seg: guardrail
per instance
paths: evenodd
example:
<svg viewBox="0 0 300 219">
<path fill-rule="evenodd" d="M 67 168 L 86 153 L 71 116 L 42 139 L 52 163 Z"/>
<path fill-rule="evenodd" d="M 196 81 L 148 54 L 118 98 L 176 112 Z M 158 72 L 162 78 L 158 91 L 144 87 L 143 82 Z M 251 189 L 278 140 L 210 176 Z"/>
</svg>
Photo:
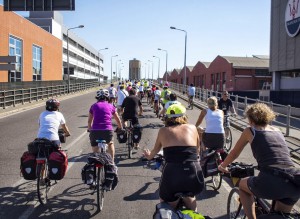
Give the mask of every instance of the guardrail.
<svg viewBox="0 0 300 219">
<path fill-rule="evenodd" d="M 4 108 L 9 107 L 13 106 L 14 107 L 19 104 L 31 103 L 33 101 L 38 101 L 42 99 L 63 95 L 68 94 L 68 85 L 57 85 L 55 86 L 39 87 L 23 89 L 9 90 L 0 91 L 0 108 L 6 109 Z M 70 84 L 70 91 L 71 93 L 89 89 L 94 87 L 99 86 L 99 82 L 95 81 L 91 82 L 90 82 Z"/>
<path fill-rule="evenodd" d="M 300 108 L 291 107 L 290 105 L 285 105 L 277 104 L 272 102 L 268 102 L 257 99 L 253 99 L 236 95 L 232 99 L 237 112 L 242 118 L 243 116 L 247 105 L 252 104 L 256 102 L 266 103 L 270 108 L 272 108 L 277 115 L 276 119 L 273 121 L 273 125 L 277 125 L 286 136 L 291 136 L 299 138 L 297 135 L 296 131 L 300 131 L 300 117 L 296 117 L 300 115 Z M 208 97 L 212 96 L 216 96 L 218 99 L 222 97 L 222 92 L 199 88 L 196 88 L 195 103 L 199 104 L 203 106 L 203 108 L 206 107 L 206 101 Z M 187 89 L 182 84 L 170 83 L 170 88 L 177 91 L 181 94 L 181 98 L 185 96 Z M 245 120 L 239 119 L 240 125 L 247 126 L 247 121 Z M 295 134 L 291 133 L 295 131 Z"/>
</svg>

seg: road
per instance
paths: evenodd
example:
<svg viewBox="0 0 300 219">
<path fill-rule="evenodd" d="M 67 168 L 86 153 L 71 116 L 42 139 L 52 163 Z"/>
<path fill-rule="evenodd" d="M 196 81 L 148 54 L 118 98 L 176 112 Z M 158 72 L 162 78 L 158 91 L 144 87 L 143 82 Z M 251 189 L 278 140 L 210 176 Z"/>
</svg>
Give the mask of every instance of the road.
<svg viewBox="0 0 300 219">
<path fill-rule="evenodd" d="M 46 206 L 42 206 L 37 202 L 36 187 L 36 181 L 26 181 L 21 178 L 19 168 L 21 155 L 27 148 L 27 144 L 35 138 L 38 128 L 37 120 L 40 113 L 44 110 L 44 106 L 39 107 L 5 117 L 0 119 L 1 142 L 0 165 L 0 218 L 68 218 L 128 218 L 132 219 L 147 218 L 152 218 L 155 206 L 159 202 L 158 191 L 158 185 L 161 172 L 143 168 L 143 164 L 140 160 L 142 149 L 136 152 L 133 159 L 128 159 L 125 144 L 118 144 L 115 135 L 116 149 L 116 159 L 120 181 L 115 190 L 105 193 L 104 207 L 102 212 L 96 213 L 95 195 L 91 195 L 88 187 L 81 182 L 81 170 L 85 163 L 87 155 L 91 150 L 89 144 L 88 133 L 86 132 L 88 111 L 91 104 L 95 102 L 94 92 L 90 92 L 61 101 L 60 111 L 64 114 L 72 135 L 67 140 L 63 147 L 68 150 L 69 165 L 67 175 L 52 188 L 49 195 L 49 202 Z M 230 186 L 225 181 L 219 191 L 213 191 L 209 177 L 205 189 L 197 198 L 198 209 L 202 214 L 211 216 L 213 218 L 226 218 L 226 204 Z M 163 126 L 162 122 L 157 118 L 150 107 L 143 102 L 145 111 L 140 121 L 143 127 L 142 139 L 140 144 L 141 148 L 152 148 L 159 128 Z M 254 163 L 250 147 L 246 147 L 238 161 Z M 196 124 L 200 109 L 187 110 L 190 123 Z M 234 144 L 240 135 L 239 131 L 233 130 Z"/>
</svg>

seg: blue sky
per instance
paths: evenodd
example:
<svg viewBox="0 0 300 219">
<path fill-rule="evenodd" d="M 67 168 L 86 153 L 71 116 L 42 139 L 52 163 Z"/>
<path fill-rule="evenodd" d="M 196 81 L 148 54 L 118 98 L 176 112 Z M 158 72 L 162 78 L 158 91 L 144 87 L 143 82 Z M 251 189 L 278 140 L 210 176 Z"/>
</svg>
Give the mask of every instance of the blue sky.
<svg viewBox="0 0 300 219">
<path fill-rule="evenodd" d="M 64 24 L 68 27 L 73 27 L 83 24 L 85 28 L 72 30 L 79 36 L 96 49 L 109 48 L 103 51 L 105 68 L 105 74 L 110 75 L 110 66 L 111 56 L 118 54 L 118 58 L 113 58 L 113 69 L 120 58 L 124 64 L 123 77 L 127 77 L 129 60 L 135 58 L 141 61 L 143 66 L 142 76 L 144 76 L 146 63 L 146 71 L 148 75 L 148 65 L 150 65 L 150 76 L 152 72 L 150 59 L 154 62 L 154 77 L 157 76 L 158 59 L 153 58 L 153 55 L 160 57 L 160 75 L 165 71 L 165 60 L 166 52 L 156 50 L 160 48 L 168 50 L 168 71 L 178 68 L 182 68 L 184 64 L 184 32 L 171 30 L 170 25 L 187 31 L 187 55 L 186 62 L 188 66 L 193 66 L 199 61 L 206 61 L 211 62 L 217 55 L 233 56 L 269 55 L 270 33 L 270 9 L 271 0 L 76 0 L 76 10 L 63 12 Z"/>
</svg>

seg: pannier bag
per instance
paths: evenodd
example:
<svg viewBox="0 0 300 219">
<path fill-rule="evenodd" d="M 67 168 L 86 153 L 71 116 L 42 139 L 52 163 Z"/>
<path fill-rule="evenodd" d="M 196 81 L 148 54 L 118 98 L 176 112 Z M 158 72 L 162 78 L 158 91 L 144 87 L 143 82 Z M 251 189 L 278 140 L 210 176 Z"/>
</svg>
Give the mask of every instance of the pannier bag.
<svg viewBox="0 0 300 219">
<path fill-rule="evenodd" d="M 21 166 L 20 164 L 21 173 L 25 180 L 34 180 L 37 178 L 36 173 L 36 156 L 33 154 L 27 151 L 25 152 L 24 152 L 21 158 Z"/>
<path fill-rule="evenodd" d="M 126 143 L 127 141 L 127 134 L 126 130 L 121 130 L 117 132 L 117 138 L 119 143 Z"/>
<path fill-rule="evenodd" d="M 200 163 L 201 167 L 203 171 L 203 174 L 205 178 L 209 176 L 217 175 L 219 171 L 218 170 L 218 165 L 215 158 L 215 152 L 213 151 L 207 154 L 203 157 L 201 158 Z"/>
<path fill-rule="evenodd" d="M 66 143 L 66 138 L 65 133 L 63 129 L 59 129 L 58 131 L 59 139 L 61 143 Z"/>
<path fill-rule="evenodd" d="M 105 179 L 104 186 L 108 191 L 113 190 L 114 190 L 118 183 L 119 182 L 117 172 L 117 167 L 115 165 L 111 165 L 107 164 L 106 166 L 105 164 Z"/>
<path fill-rule="evenodd" d="M 141 139 L 142 135 L 142 127 L 138 125 L 133 128 L 133 132 L 132 137 L 133 143 L 139 143 Z"/>
<path fill-rule="evenodd" d="M 51 153 L 48 159 L 49 173 L 49 178 L 52 180 L 61 180 L 65 175 L 67 169 L 68 163 L 67 154 L 63 151 L 59 150 Z"/>
<path fill-rule="evenodd" d="M 43 138 L 37 138 L 32 142 L 31 142 L 27 145 L 28 149 L 29 152 L 36 155 L 38 154 L 39 150 L 42 150 L 46 147 L 44 146 L 49 146 L 54 147 L 52 148 L 54 149 L 49 151 L 52 152 L 54 150 L 56 150 L 55 146 L 53 144 L 50 140 Z"/>
<path fill-rule="evenodd" d="M 81 173 L 81 177 L 84 184 L 91 185 L 94 183 L 96 177 L 95 174 L 95 165 L 93 164 L 86 164 L 82 169 Z"/>
</svg>

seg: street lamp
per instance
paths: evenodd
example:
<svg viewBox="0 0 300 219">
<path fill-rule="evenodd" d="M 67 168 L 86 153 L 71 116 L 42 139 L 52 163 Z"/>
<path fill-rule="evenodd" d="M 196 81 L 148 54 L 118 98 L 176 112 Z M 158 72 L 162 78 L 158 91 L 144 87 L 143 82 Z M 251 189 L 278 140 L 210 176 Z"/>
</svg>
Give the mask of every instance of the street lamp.
<svg viewBox="0 0 300 219">
<path fill-rule="evenodd" d="M 167 50 L 166 50 L 159 48 L 157 49 L 159 50 L 167 52 L 166 53 L 166 82 L 167 80 L 167 74 L 168 76 L 167 69 L 168 55 L 168 54 Z"/>
<path fill-rule="evenodd" d="M 152 56 L 155 58 L 158 58 L 158 78 L 159 80 L 160 68 L 160 58 L 156 56 Z"/>
<path fill-rule="evenodd" d="M 153 79 L 153 61 L 149 60 L 147 61 L 152 63 L 152 81 Z"/>
<path fill-rule="evenodd" d="M 79 28 L 83 28 L 84 26 L 85 25 L 80 25 L 75 27 L 69 28 L 67 30 L 67 67 L 68 83 L 68 93 L 70 93 L 70 78 L 69 63 L 69 36 L 68 34 L 69 30 Z"/>
<path fill-rule="evenodd" d="M 113 55 L 115 56 L 111 56 L 111 84 L 112 82 L 112 78 L 113 80 L 112 73 L 112 59 L 113 57 L 117 57 L 119 55 Z"/>
<path fill-rule="evenodd" d="M 170 29 L 176 30 L 180 31 L 185 32 L 185 46 L 184 61 L 184 88 L 186 85 L 186 55 L 187 41 L 187 32 L 185 30 L 179 29 L 175 27 L 172 27 L 171 25 Z"/>
<path fill-rule="evenodd" d="M 98 52 L 99 66 L 98 65 L 99 71 L 99 84 L 100 82 L 100 75 L 101 77 L 100 70 L 100 51 L 109 49 L 107 48 L 102 48 L 104 49 L 99 49 Z"/>
<path fill-rule="evenodd" d="M 144 68 L 145 66 L 145 80 L 147 78 L 146 75 L 146 70 L 147 66 L 146 68 L 147 64 L 146 62 Z"/>
<path fill-rule="evenodd" d="M 117 79 L 118 77 L 118 62 L 122 61 L 121 58 L 120 60 L 116 60 L 116 68 L 115 72 Z"/>
</svg>

